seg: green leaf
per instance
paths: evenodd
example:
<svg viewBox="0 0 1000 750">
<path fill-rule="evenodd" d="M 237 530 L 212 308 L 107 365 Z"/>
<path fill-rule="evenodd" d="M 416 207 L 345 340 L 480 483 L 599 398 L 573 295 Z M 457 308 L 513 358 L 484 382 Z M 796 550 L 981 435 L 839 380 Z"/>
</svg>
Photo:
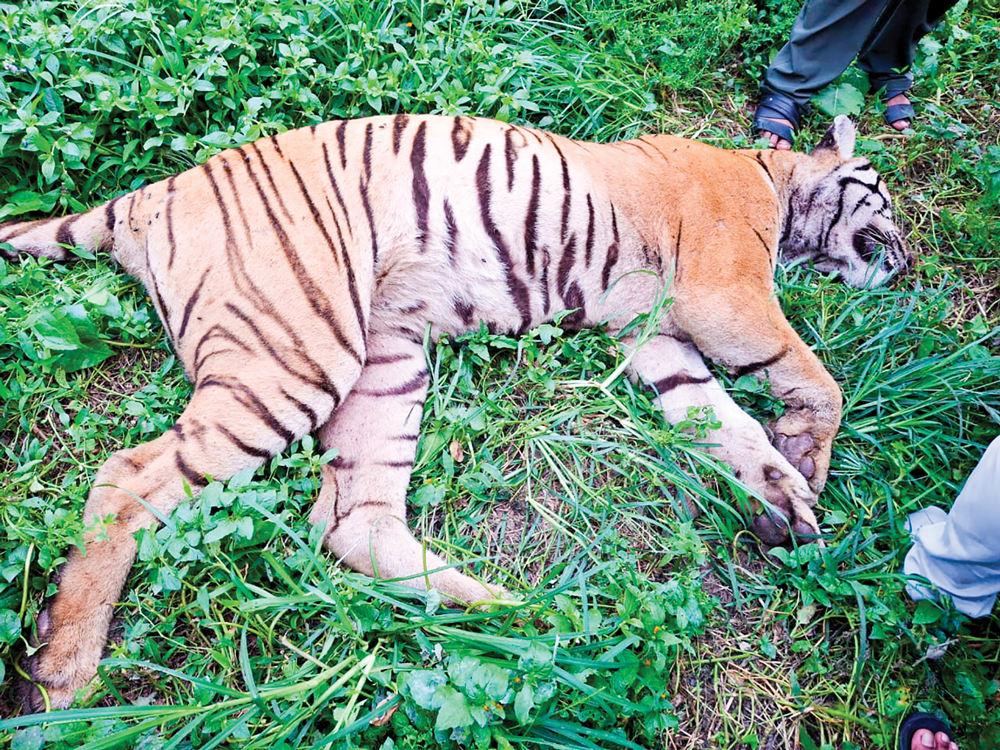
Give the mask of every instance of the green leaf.
<svg viewBox="0 0 1000 750">
<path fill-rule="evenodd" d="M 10 750 L 41 750 L 45 743 L 42 727 L 37 725 L 15 732 Z"/>
<path fill-rule="evenodd" d="M 858 116 L 862 113 L 864 104 L 864 96 L 856 87 L 848 83 L 827 86 L 812 98 L 813 103 L 829 116 L 834 117 L 841 114 Z"/>
<path fill-rule="evenodd" d="M 12 644 L 19 638 L 22 628 L 20 619 L 17 613 L 9 609 L 0 609 L 0 642 L 7 644 Z"/>
<path fill-rule="evenodd" d="M 440 670 L 417 670 L 406 674 L 401 683 L 401 693 L 406 697 L 410 697 L 416 705 L 427 710 L 433 710 L 441 707 L 441 690 L 447 683 L 447 676 Z"/>
<path fill-rule="evenodd" d="M 445 685 L 438 693 L 441 705 L 434 728 L 439 731 L 472 725 L 473 720 L 466 697 L 449 685 Z"/>
<path fill-rule="evenodd" d="M 940 620 L 943 614 L 943 609 L 933 601 L 925 599 L 919 602 L 914 613 L 913 620 L 913 625 L 925 625 L 932 624 Z"/>
<path fill-rule="evenodd" d="M 514 702 L 514 707 L 515 715 L 519 723 L 523 725 L 527 723 L 529 719 L 529 713 L 535 704 L 534 699 L 534 689 L 526 683 L 524 687 L 517 695 Z"/>
</svg>

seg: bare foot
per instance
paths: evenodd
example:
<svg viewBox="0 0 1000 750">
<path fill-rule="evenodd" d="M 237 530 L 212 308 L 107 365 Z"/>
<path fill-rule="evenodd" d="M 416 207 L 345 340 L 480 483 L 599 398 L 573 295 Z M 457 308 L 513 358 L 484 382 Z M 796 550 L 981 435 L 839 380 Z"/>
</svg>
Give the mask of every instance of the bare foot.
<svg viewBox="0 0 1000 750">
<path fill-rule="evenodd" d="M 790 150 L 792 145 L 789 141 L 781 138 L 776 134 L 762 129 L 759 134 L 764 137 L 768 138 L 770 147 L 779 150 Z M 793 127 L 791 122 L 787 120 L 779 118 L 767 118 L 787 125 Z"/>
<path fill-rule="evenodd" d="M 910 101 L 904 93 L 900 93 L 890 99 L 886 103 L 886 107 L 902 104 L 910 104 Z M 901 119 L 890 123 L 892 127 L 899 131 L 902 131 L 910 127 L 910 119 Z"/>
<path fill-rule="evenodd" d="M 929 730 L 925 729 L 921 729 L 913 734 L 910 746 L 911 750 L 959 750 L 958 745 L 951 741 L 950 737 L 943 732 L 938 732 L 936 735 Z"/>
</svg>

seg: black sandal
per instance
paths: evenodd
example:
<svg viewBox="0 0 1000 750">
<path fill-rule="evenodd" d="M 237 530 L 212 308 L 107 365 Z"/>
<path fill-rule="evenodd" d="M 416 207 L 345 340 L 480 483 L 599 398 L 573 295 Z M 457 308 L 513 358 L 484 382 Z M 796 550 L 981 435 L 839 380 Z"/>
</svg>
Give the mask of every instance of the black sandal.
<svg viewBox="0 0 1000 750">
<path fill-rule="evenodd" d="M 920 729 L 927 729 L 934 733 L 943 732 L 951 736 L 950 727 L 935 715 L 928 713 L 915 713 L 907 718 L 899 728 L 899 750 L 910 750 L 913 737 Z"/>
<path fill-rule="evenodd" d="M 794 145 L 794 131 L 798 128 L 803 107 L 790 98 L 782 94 L 771 93 L 764 96 L 758 106 L 752 127 L 755 133 L 769 132 Z M 780 121 L 782 119 L 787 120 L 792 126 Z"/>
<path fill-rule="evenodd" d="M 890 127 L 894 127 L 894 123 L 903 120 L 908 120 L 912 123 L 915 118 L 915 111 L 912 103 L 888 105 L 884 113 L 884 117 L 886 122 Z M 909 96 L 909 89 L 883 89 L 881 96 L 882 102 L 887 102 L 896 96 L 903 94 Z"/>
</svg>

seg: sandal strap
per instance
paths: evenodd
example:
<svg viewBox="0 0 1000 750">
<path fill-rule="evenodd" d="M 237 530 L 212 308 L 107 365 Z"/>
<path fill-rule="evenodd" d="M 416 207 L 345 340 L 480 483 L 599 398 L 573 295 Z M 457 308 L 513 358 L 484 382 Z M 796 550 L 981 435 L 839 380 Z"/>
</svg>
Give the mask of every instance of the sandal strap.
<svg viewBox="0 0 1000 750">
<path fill-rule="evenodd" d="M 911 120 L 915 119 L 915 110 L 911 104 L 895 104 L 887 107 L 885 111 L 885 119 L 890 124 L 904 119 Z"/>
<path fill-rule="evenodd" d="M 948 725 L 933 714 L 925 713 L 915 713 L 907 718 L 899 728 L 899 750 L 909 750 L 914 734 L 921 729 L 927 729 L 935 733 L 944 732 L 950 735 L 950 729 Z"/>
<path fill-rule="evenodd" d="M 757 119 L 773 117 L 786 119 L 792 123 L 792 127 L 796 129 L 799 125 L 802 107 L 789 97 L 781 94 L 768 94 L 761 100 L 757 110 Z"/>
<path fill-rule="evenodd" d="M 776 135 L 781 139 L 785 140 L 794 145 L 794 128 L 779 120 L 760 116 L 758 115 L 753 124 L 753 128 L 755 132 L 767 131 Z"/>
</svg>

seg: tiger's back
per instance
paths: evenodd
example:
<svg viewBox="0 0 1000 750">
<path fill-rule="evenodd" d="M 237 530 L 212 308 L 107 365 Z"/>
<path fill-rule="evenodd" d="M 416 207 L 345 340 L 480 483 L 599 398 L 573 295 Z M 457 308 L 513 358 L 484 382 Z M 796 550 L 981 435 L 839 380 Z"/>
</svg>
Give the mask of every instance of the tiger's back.
<svg viewBox="0 0 1000 750">
<path fill-rule="evenodd" d="M 864 160 L 850 159 L 854 127 L 840 119 L 813 155 L 725 151 L 665 135 L 599 146 L 490 120 L 399 115 L 317 125 L 223 152 L 203 165 L 75 217 L 0 226 L 0 238 L 20 252 L 66 258 L 62 244 L 96 245 L 144 283 L 194 387 L 193 398 L 173 428 L 152 442 L 114 454 L 97 474 L 84 520 L 116 514 L 106 539 L 87 537 L 87 555 L 71 551 L 58 594 L 38 624 L 49 645 L 37 655 L 32 673 L 61 706 L 94 674 L 110 621 L 109 601 L 117 600 L 135 553 L 134 531 L 156 522 L 147 505 L 166 515 L 184 497 L 183 482 L 195 488 L 260 464 L 309 431 L 341 455 L 323 470 L 323 487 L 310 519 L 325 528 L 325 543 L 336 556 L 362 572 L 438 589 L 453 600 L 471 602 L 497 595 L 501 589 L 467 576 L 423 549 L 401 522 L 428 381 L 422 341 L 429 326 L 431 337 L 487 326 L 498 331 L 524 331 L 565 310 L 569 326 L 605 323 L 613 333 L 650 308 L 667 285 L 673 302 L 653 339 L 631 354 L 634 372 L 652 387 L 668 420 L 683 421 L 690 406 L 711 405 L 723 424 L 711 448 L 760 499 L 753 528 L 768 542 L 820 533 L 811 508 L 824 484 L 842 403 L 836 384 L 784 319 L 774 295 L 773 274 L 780 245 L 798 255 L 861 264 L 879 273 L 909 260 L 889 215 L 884 186 Z M 774 426 L 775 442 L 731 401 L 706 368 L 703 355 L 741 373 L 766 374 L 788 409 Z M 892 252 L 866 258 L 866 233 L 878 232 Z"/>
</svg>

